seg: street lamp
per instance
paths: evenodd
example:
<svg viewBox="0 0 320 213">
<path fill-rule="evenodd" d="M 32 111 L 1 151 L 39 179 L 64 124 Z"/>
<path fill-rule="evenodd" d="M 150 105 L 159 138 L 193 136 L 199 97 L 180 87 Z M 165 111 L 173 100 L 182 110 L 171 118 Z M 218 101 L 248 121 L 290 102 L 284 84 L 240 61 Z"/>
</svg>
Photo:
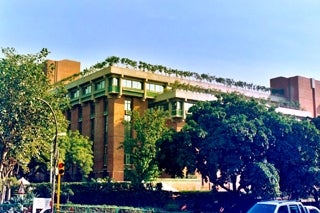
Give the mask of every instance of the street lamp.
<svg viewBox="0 0 320 213">
<path fill-rule="evenodd" d="M 55 187 L 56 183 L 55 176 L 55 169 L 57 164 L 58 146 L 57 142 L 58 134 L 58 127 L 57 118 L 55 113 L 51 105 L 46 101 L 40 98 L 36 98 L 46 104 L 50 109 L 51 113 L 52 112 L 55 124 L 55 134 L 52 148 L 51 153 L 51 157 L 50 174 L 52 191 L 51 198 L 51 204 L 52 212 L 54 212 L 54 207 Z"/>
</svg>

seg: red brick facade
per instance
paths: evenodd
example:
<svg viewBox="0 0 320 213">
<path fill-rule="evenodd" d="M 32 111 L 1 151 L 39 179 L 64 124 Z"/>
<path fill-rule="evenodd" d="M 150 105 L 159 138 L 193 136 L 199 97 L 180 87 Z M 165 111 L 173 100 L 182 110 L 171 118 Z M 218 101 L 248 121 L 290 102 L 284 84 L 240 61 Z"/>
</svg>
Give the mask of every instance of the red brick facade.
<svg viewBox="0 0 320 213">
<path fill-rule="evenodd" d="M 63 79 L 73 75 L 73 74 L 80 73 L 80 62 L 69 60 L 59 60 L 61 61 L 48 60 L 47 62 L 47 66 L 45 70 L 46 73 L 49 79 L 51 84 L 57 83 Z"/>
<path fill-rule="evenodd" d="M 320 81 L 313 79 L 297 76 L 288 78 L 282 77 L 274 78 L 270 80 L 270 84 L 271 88 L 280 91 L 281 95 L 282 95 L 289 101 L 295 102 L 299 104 L 301 109 L 307 111 L 311 112 L 314 118 L 320 114 Z"/>
<path fill-rule="evenodd" d="M 166 86 L 177 81 L 187 84 L 193 84 L 198 86 L 199 82 L 195 82 L 175 77 L 112 66 L 78 78 L 65 85 L 68 90 L 72 107 L 66 114 L 70 122 L 70 130 L 80 130 L 80 133 L 90 138 L 93 142 L 94 162 L 94 166 L 93 170 L 95 177 L 109 177 L 117 181 L 124 181 L 125 155 L 124 150 L 119 148 L 124 139 L 125 131 L 123 122 L 126 115 L 126 101 L 130 98 L 130 110 L 135 110 L 143 112 L 150 107 L 161 107 L 169 111 L 171 117 L 166 124 L 178 131 L 183 127 L 187 112 L 187 108 L 198 101 L 213 100 L 214 95 L 187 91 L 171 90 Z M 320 88 L 320 82 L 312 79 L 297 76 L 290 78 L 279 77 L 270 80 L 271 88 L 275 90 L 278 95 L 289 101 L 299 103 L 302 109 L 312 112 L 315 117 L 320 114 L 320 94 L 317 93 Z M 53 82 L 63 77 L 67 77 L 77 72 L 76 65 L 65 61 L 61 62 L 56 66 L 57 72 Z M 209 87 L 221 89 L 222 85 L 204 84 L 205 88 Z M 270 98 L 270 94 L 261 93 L 257 93 L 257 97 Z M 164 89 L 160 92 L 149 89 L 151 88 L 157 88 L 155 87 Z M 61 67 L 70 65 L 70 70 Z M 237 90 L 233 88 L 226 87 L 228 91 L 232 89 Z M 251 96 L 255 94 L 250 90 Z"/>
</svg>

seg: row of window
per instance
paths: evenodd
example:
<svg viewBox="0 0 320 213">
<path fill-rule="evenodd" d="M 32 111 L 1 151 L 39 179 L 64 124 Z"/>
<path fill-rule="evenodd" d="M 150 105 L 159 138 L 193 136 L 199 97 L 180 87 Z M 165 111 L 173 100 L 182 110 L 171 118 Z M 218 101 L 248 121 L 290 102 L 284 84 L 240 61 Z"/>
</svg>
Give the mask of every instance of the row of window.
<svg viewBox="0 0 320 213">
<path fill-rule="evenodd" d="M 105 118 L 104 127 L 105 131 L 104 132 L 104 154 L 103 159 L 105 167 L 107 164 L 107 146 L 108 124 L 108 118 L 107 107 L 108 105 L 107 100 L 104 100 L 104 112 L 106 113 L 104 117 Z M 132 116 L 130 112 L 133 110 L 133 99 L 131 98 L 126 98 L 124 101 L 124 109 L 125 111 L 124 116 L 124 120 L 128 122 L 132 121 L 131 120 L 131 116 Z M 94 141 L 94 128 L 95 108 L 96 108 L 94 102 L 90 102 L 90 109 L 91 127 L 91 132 L 90 139 Z M 174 111 L 178 110 L 182 110 L 184 107 L 187 111 L 193 104 L 185 102 L 184 103 L 180 101 L 176 101 L 172 103 L 172 110 Z M 79 119 L 78 124 L 78 128 L 81 133 L 82 131 L 82 109 L 80 106 L 78 109 L 78 117 Z M 131 158 L 129 154 L 125 153 L 124 159 L 125 165 L 130 165 L 131 163 Z M 131 136 L 131 127 L 126 125 L 125 130 L 125 135 L 126 137 Z M 166 104 L 164 105 L 160 105 L 159 107 L 164 109 L 166 110 L 168 109 L 168 105 Z"/>
<path fill-rule="evenodd" d="M 125 87 L 129 88 L 142 90 L 143 89 L 142 82 L 136 81 L 135 80 L 123 79 L 122 82 L 122 86 Z M 146 86 L 146 90 L 149 91 L 159 93 L 163 93 L 164 89 L 164 86 L 156 84 L 150 83 L 146 83 L 145 86 Z M 105 89 L 105 81 L 103 80 L 101 80 L 94 83 L 94 89 L 97 90 L 101 90 Z M 90 85 L 86 85 L 81 88 L 81 90 L 83 95 L 87 95 L 92 93 L 92 86 Z M 77 89 L 70 91 L 70 99 L 79 98 L 80 94 L 79 90 Z M 110 85 L 115 86 L 119 86 L 119 79 L 117 78 L 110 78 Z"/>
</svg>

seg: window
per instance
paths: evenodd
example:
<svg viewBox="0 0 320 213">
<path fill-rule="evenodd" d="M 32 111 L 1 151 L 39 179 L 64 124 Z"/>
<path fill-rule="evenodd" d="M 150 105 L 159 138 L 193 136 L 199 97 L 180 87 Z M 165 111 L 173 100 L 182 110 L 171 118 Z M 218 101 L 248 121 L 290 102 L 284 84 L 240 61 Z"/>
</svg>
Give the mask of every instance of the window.
<svg viewBox="0 0 320 213">
<path fill-rule="evenodd" d="M 126 87 L 136 89 L 142 89 L 142 84 L 141 82 L 125 79 L 123 79 L 122 84 L 123 87 Z"/>
<path fill-rule="evenodd" d="M 71 99 L 78 98 L 79 98 L 79 90 L 78 89 L 76 90 L 72 90 L 70 93 L 70 97 Z"/>
<path fill-rule="evenodd" d="M 78 107 L 78 117 L 79 121 L 82 121 L 82 116 L 83 118 L 82 114 L 83 116 L 82 112 L 82 108 L 80 107 Z"/>
<path fill-rule="evenodd" d="M 278 210 L 278 213 L 289 213 L 287 206 L 286 205 L 284 206 L 280 206 Z"/>
<path fill-rule="evenodd" d="M 95 103 L 94 102 L 90 102 L 90 117 L 92 120 L 95 116 Z"/>
<path fill-rule="evenodd" d="M 124 161 L 125 165 L 130 165 L 131 163 L 131 161 L 130 154 L 125 154 L 125 163 Z"/>
<path fill-rule="evenodd" d="M 142 89 L 142 83 L 141 82 L 133 81 L 132 82 L 132 88 L 141 89 Z"/>
<path fill-rule="evenodd" d="M 300 213 L 299 207 L 296 205 L 290 205 L 289 208 L 290 208 L 290 212 L 293 213 Z"/>
<path fill-rule="evenodd" d="M 130 99 L 125 99 L 124 108 L 125 111 L 131 111 L 132 109 L 132 100 Z"/>
<path fill-rule="evenodd" d="M 185 113 L 189 113 L 189 109 L 195 104 L 185 102 L 184 105 Z"/>
<path fill-rule="evenodd" d="M 125 99 L 124 108 L 125 111 L 124 120 L 130 122 L 131 120 L 132 103 L 132 100 L 130 99 Z"/>
<path fill-rule="evenodd" d="M 164 91 L 164 87 L 161 85 L 154 84 L 148 83 L 146 83 L 146 87 L 147 91 L 149 91 L 153 92 L 162 93 Z"/>
<path fill-rule="evenodd" d="M 111 81 L 111 85 L 114 86 L 118 86 L 118 79 L 116 78 L 112 78 Z"/>
<path fill-rule="evenodd" d="M 124 117 L 124 120 L 128 122 L 132 121 L 131 120 L 131 115 L 127 115 L 127 113 Z"/>
<path fill-rule="evenodd" d="M 91 127 L 90 136 L 90 140 L 94 141 L 95 129 L 95 119 L 91 119 L 90 123 L 91 121 L 90 129 Z"/>
<path fill-rule="evenodd" d="M 105 81 L 103 80 L 100 81 L 95 83 L 95 90 L 100 90 L 105 88 Z"/>
<path fill-rule="evenodd" d="M 125 112 L 124 119 L 126 122 L 130 122 L 131 120 L 132 103 L 132 99 L 131 98 L 127 98 L 125 99 L 124 108 Z M 128 124 L 129 125 L 125 125 L 125 137 L 131 137 L 131 126 Z"/>
<path fill-rule="evenodd" d="M 164 103 L 164 104 L 159 105 L 153 108 L 159 109 L 165 111 L 169 110 L 169 104 L 168 103 Z"/>
<path fill-rule="evenodd" d="M 107 165 L 108 159 L 108 114 L 106 113 L 104 117 L 105 118 L 104 123 L 104 127 L 105 131 L 104 132 L 104 152 L 103 157 L 104 167 L 108 166 Z"/>
<path fill-rule="evenodd" d="M 84 95 L 91 94 L 91 85 L 88 85 L 83 88 L 83 93 Z"/>
<path fill-rule="evenodd" d="M 106 98 L 104 98 L 103 101 L 103 105 L 104 115 L 107 115 L 108 113 L 108 102 Z"/>
<path fill-rule="evenodd" d="M 181 102 L 177 102 L 177 110 L 181 110 Z"/>
<path fill-rule="evenodd" d="M 174 102 L 172 106 L 173 106 L 173 110 L 181 110 L 182 109 L 182 105 L 180 101 L 175 101 L 177 102 Z"/>
<path fill-rule="evenodd" d="M 82 132 L 82 114 L 83 116 L 82 112 L 82 108 L 80 107 L 78 107 L 78 129 L 81 134 Z"/>
</svg>

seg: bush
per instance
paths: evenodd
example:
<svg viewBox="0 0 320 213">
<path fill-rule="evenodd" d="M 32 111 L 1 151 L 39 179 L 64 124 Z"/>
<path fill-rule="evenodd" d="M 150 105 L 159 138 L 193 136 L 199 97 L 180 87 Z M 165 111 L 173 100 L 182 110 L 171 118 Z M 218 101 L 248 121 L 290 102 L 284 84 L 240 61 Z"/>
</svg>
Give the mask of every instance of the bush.
<svg viewBox="0 0 320 213">
<path fill-rule="evenodd" d="M 231 208 L 229 212 L 238 212 L 241 210 L 244 212 L 255 202 L 247 196 L 239 197 L 228 193 L 206 192 L 186 192 L 174 193 L 158 190 L 145 190 L 147 189 L 133 190 L 127 182 L 120 183 L 106 182 L 90 182 L 78 183 L 63 183 L 61 186 L 61 204 L 64 205 L 74 203 L 72 206 L 76 206 L 74 204 L 105 206 L 103 205 L 114 206 L 124 208 L 123 206 L 134 208 L 147 209 L 161 209 L 165 212 L 172 211 L 179 211 L 183 205 L 189 211 L 218 212 L 221 207 L 224 207 L 227 212 L 227 208 Z M 51 197 L 51 185 L 47 183 L 46 184 L 40 183 L 42 184 L 33 184 L 34 192 L 41 197 Z M 131 212 L 126 210 L 121 210 L 121 212 Z M 114 208 L 111 210 L 106 212 L 114 212 Z M 133 211 L 141 211 L 136 209 Z M 117 211 L 120 212 L 119 208 Z"/>
</svg>

